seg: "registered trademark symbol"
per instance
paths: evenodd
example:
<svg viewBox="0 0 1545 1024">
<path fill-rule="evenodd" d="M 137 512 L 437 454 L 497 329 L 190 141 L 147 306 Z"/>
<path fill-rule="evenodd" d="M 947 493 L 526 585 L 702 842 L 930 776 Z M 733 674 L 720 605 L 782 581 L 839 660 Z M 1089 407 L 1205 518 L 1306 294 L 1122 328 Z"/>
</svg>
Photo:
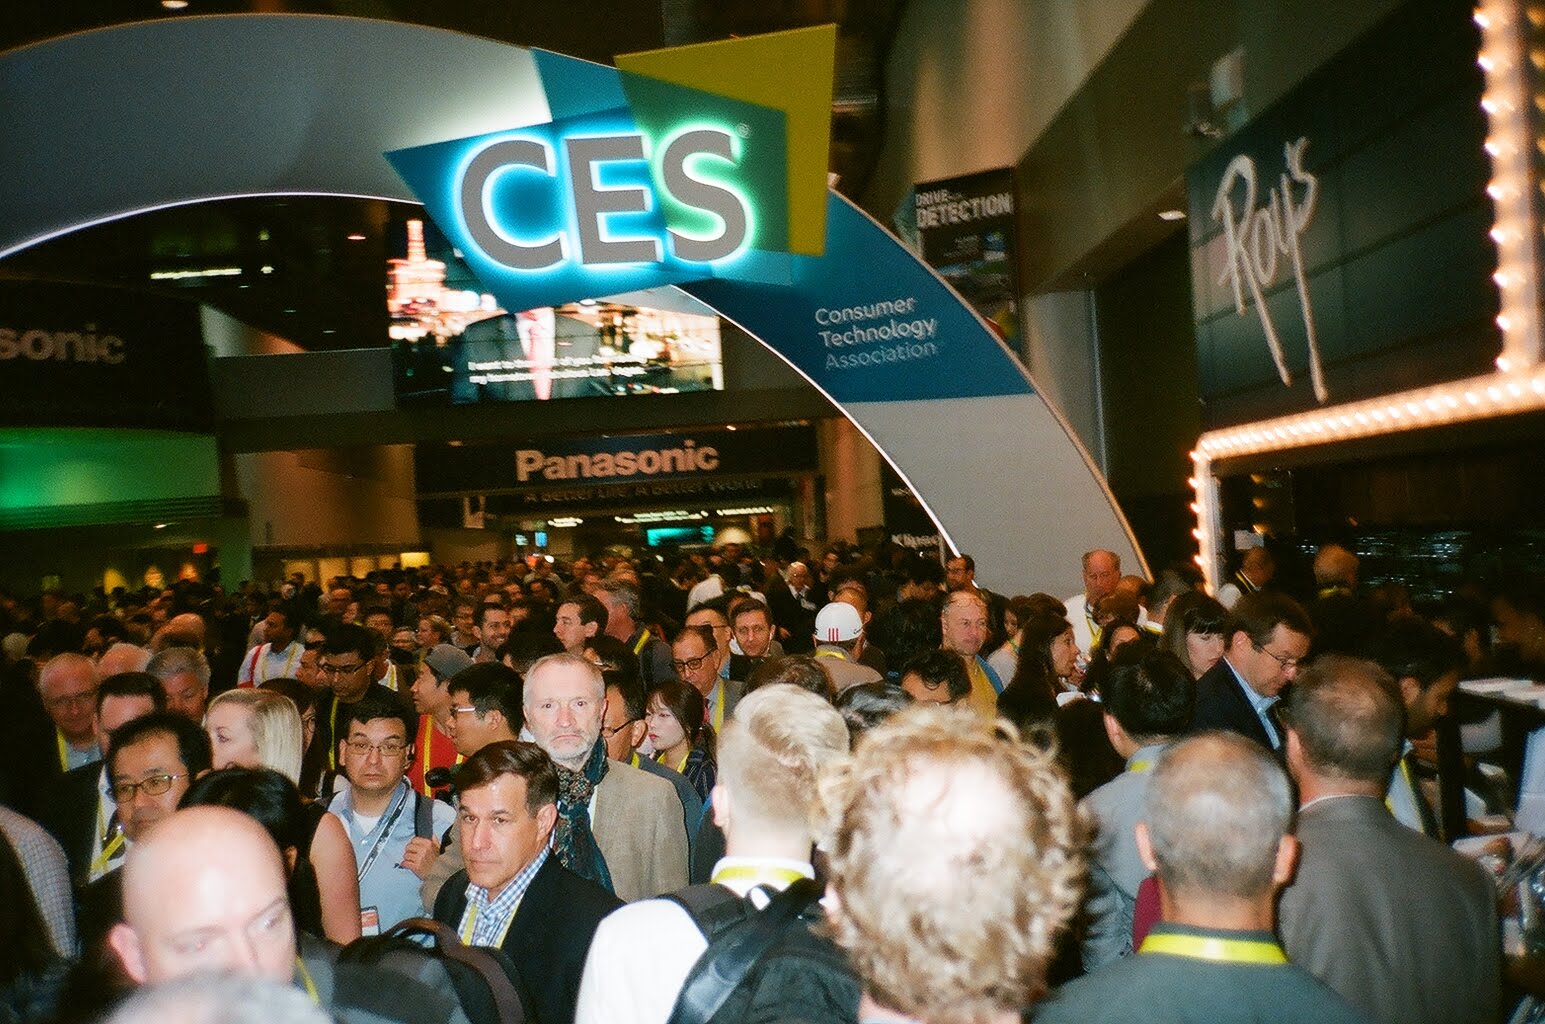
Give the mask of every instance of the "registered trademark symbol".
<svg viewBox="0 0 1545 1024">
<path fill-rule="evenodd" d="M 751 127 L 745 123 L 741 123 L 736 126 L 737 133 L 743 138 L 749 137 L 751 133 Z"/>
</svg>

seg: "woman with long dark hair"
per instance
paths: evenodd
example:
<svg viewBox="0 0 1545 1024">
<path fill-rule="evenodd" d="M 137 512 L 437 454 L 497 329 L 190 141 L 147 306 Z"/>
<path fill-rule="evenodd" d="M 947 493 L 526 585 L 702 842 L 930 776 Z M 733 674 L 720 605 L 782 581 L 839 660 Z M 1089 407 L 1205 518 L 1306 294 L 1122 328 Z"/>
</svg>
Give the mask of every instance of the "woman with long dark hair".
<svg viewBox="0 0 1545 1024">
<path fill-rule="evenodd" d="M 647 702 L 646 719 L 649 737 L 660 763 L 684 776 L 701 798 L 707 802 L 716 778 L 713 729 L 705 721 L 703 696 L 696 688 L 678 679 L 667 679 L 651 692 Z"/>
<path fill-rule="evenodd" d="M 1062 616 L 1043 614 L 1032 616 L 1022 624 L 1019 658 L 1013 678 L 998 697 L 998 712 L 1019 725 L 1023 733 L 1028 726 L 1047 723 L 1055 714 L 1059 694 L 1067 689 L 1066 679 L 1074 673 L 1077 650 L 1071 624 Z"/>
<path fill-rule="evenodd" d="M 1160 648 L 1175 655 L 1190 671 L 1194 679 L 1198 679 L 1221 660 L 1227 641 L 1229 613 L 1220 602 L 1200 591 L 1192 591 L 1177 597 L 1166 613 Z"/>
</svg>

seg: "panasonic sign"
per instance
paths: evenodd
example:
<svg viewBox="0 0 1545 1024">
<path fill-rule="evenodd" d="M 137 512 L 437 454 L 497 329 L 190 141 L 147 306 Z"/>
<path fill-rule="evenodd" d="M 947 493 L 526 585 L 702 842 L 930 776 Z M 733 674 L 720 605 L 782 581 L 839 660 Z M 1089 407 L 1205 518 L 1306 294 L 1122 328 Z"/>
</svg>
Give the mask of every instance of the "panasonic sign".
<svg viewBox="0 0 1545 1024">
<path fill-rule="evenodd" d="M 719 453 L 716 447 L 706 445 L 699 447 L 693 439 L 687 439 L 678 447 L 648 447 L 635 451 L 601 452 L 586 454 L 549 455 L 538 449 L 521 449 L 516 452 L 517 482 L 526 484 L 536 478 L 546 481 L 570 481 L 584 479 L 607 479 L 623 481 L 634 478 L 662 475 L 678 475 L 717 471 L 720 465 Z"/>
</svg>

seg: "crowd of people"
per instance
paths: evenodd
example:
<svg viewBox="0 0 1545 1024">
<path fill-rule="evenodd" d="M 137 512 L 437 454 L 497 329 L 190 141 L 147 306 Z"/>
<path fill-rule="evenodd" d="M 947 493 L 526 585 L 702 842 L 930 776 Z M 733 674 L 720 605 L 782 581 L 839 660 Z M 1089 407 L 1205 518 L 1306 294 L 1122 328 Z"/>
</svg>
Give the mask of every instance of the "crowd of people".
<svg viewBox="0 0 1545 1024">
<path fill-rule="evenodd" d="M 1275 588 L 1271 555 L 1253 548 L 1214 597 L 1187 567 L 1129 576 L 1111 551 L 1084 553 L 1078 594 L 1003 596 L 980 587 L 969 555 L 940 559 L 890 546 L 768 556 L 731 544 L 669 564 L 608 557 L 383 570 L 368 577 L 221 587 L 184 581 L 164 591 L 0 596 L 0 733 L 0 1021 L 215 1020 L 238 990 L 280 1020 L 495 1022 L 513 1011 L 475 998 L 437 950 L 452 942 L 495 952 L 522 1018 L 546 1024 L 699 1024 L 711 1020 L 959 1024 L 990 1021 L 1499 1021 L 1504 1005 L 1497 885 L 1479 865 L 1449 849 L 1437 809 L 1435 731 L 1461 678 L 1505 674 L 1545 679 L 1545 592 L 1528 580 L 1462 592 L 1440 607 L 1414 609 L 1398 587 L 1361 588 L 1353 553 L 1329 544 L 1314 559 L 1315 592 L 1294 597 Z M 1471 817 L 1506 810 L 1507 795 L 1468 777 Z"/>
</svg>

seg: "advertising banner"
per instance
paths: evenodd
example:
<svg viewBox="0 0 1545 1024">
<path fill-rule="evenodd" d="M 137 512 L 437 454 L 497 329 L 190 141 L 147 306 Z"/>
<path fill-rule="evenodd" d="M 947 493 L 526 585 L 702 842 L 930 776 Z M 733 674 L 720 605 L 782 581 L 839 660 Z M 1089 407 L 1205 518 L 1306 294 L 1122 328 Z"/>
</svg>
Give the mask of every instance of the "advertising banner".
<svg viewBox="0 0 1545 1024">
<path fill-rule="evenodd" d="M 0 424 L 36 426 L 115 426 L 207 430 L 212 424 L 209 384 L 198 309 L 192 304 L 124 290 L 82 285 L 17 279 L 0 281 Z"/>
<path fill-rule="evenodd" d="M 555 491 L 623 486 L 646 487 L 677 482 L 692 482 L 762 475 L 790 475 L 817 470 L 817 451 L 814 427 L 802 426 L 776 429 L 696 430 L 665 434 L 551 438 L 519 444 L 417 445 L 415 457 L 417 488 L 421 496 L 460 494 L 490 494 L 519 491 Z"/>
<path fill-rule="evenodd" d="M 914 188 L 914 223 L 922 256 L 997 332 L 1011 347 L 1017 348 L 1019 329 L 1017 311 L 1018 277 L 1013 174 L 1011 169 L 1002 169 L 919 184 Z"/>
</svg>

